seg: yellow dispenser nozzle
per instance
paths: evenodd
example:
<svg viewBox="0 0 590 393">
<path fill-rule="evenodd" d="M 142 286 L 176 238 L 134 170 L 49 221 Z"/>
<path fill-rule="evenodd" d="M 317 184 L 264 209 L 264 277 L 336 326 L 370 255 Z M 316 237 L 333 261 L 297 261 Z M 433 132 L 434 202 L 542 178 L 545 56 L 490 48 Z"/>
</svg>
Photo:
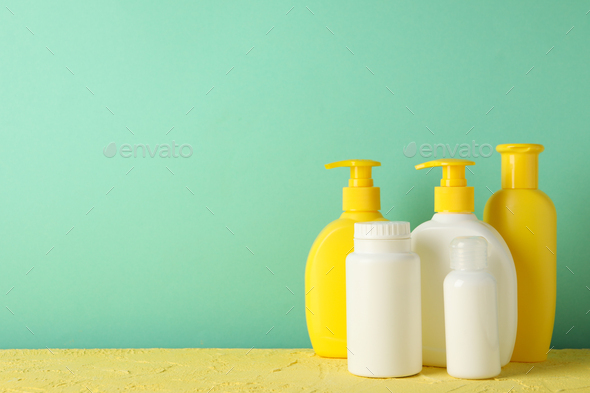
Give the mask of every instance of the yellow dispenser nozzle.
<svg viewBox="0 0 590 393">
<path fill-rule="evenodd" d="M 503 144 L 497 146 L 496 149 L 501 155 L 502 168 L 501 171 L 501 185 L 503 189 L 536 189 L 538 186 L 538 154 L 544 150 L 543 145 L 537 144 Z"/>
<path fill-rule="evenodd" d="M 373 187 L 373 180 L 371 176 L 372 167 L 381 165 L 381 163 L 373 160 L 355 159 L 351 160 L 345 160 L 332 163 L 325 165 L 326 169 L 330 169 L 340 167 L 350 167 L 350 173 L 349 186 L 343 189 L 343 210 L 348 211 L 376 211 L 380 209 L 380 191 L 378 187 Z"/>
<path fill-rule="evenodd" d="M 345 160 L 332 163 L 325 165 L 326 169 L 331 169 L 339 167 L 350 167 L 350 172 L 349 187 L 373 187 L 373 180 L 371 177 L 372 167 L 381 165 L 380 162 L 369 160 L 359 159 L 357 160 Z"/>
<path fill-rule="evenodd" d="M 474 211 L 474 192 L 473 187 L 467 187 L 467 181 L 465 178 L 465 166 L 470 165 L 475 165 L 475 162 L 469 160 L 449 158 L 429 161 L 415 166 L 416 170 L 435 167 L 442 167 L 442 178 L 440 183 L 441 187 L 435 187 L 435 211 L 449 213 L 465 213 Z"/>
</svg>

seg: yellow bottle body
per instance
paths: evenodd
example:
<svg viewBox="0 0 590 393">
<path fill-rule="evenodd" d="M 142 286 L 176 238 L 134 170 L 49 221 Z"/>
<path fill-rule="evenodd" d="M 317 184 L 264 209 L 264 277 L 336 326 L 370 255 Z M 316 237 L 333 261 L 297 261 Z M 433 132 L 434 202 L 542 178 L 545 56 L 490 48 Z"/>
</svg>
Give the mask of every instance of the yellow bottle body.
<svg viewBox="0 0 590 393">
<path fill-rule="evenodd" d="M 514 260 L 517 276 L 518 310 L 518 323 L 515 347 L 511 360 L 517 362 L 540 362 L 545 360 L 549 351 L 555 316 L 556 291 L 556 210 L 550 198 L 539 189 L 502 189 L 491 196 L 484 209 L 484 221 L 493 226 L 502 236 L 508 245 Z"/>
<path fill-rule="evenodd" d="M 345 265 L 346 256 L 353 251 L 354 223 L 368 221 L 388 221 L 377 211 L 344 211 L 340 218 L 327 225 L 320 233 L 313 244 L 308 257 L 305 274 L 305 292 L 306 318 L 309 335 L 314 350 L 319 356 L 333 358 L 347 358 L 346 337 L 346 308 Z"/>
</svg>

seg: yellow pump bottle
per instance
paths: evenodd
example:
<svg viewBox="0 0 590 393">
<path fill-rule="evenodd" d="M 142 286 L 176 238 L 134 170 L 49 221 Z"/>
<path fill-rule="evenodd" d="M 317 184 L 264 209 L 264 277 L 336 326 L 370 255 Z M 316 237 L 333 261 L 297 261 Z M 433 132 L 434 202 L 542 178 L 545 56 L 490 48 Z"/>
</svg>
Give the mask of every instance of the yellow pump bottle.
<svg viewBox="0 0 590 393">
<path fill-rule="evenodd" d="M 343 188 L 343 212 L 340 218 L 327 225 L 319 234 L 312 246 L 307 261 L 305 276 L 305 298 L 307 326 L 313 349 L 319 356 L 333 358 L 347 358 L 346 337 L 346 309 L 345 264 L 346 256 L 353 250 L 354 223 L 368 221 L 388 221 L 380 214 L 380 189 L 373 186 L 371 175 L 372 167 L 382 165 L 378 162 L 369 160 L 346 160 L 325 165 L 326 169 L 341 167 L 350 167 L 350 178 L 348 187 Z"/>
<path fill-rule="evenodd" d="M 511 360 L 517 362 L 540 362 L 545 360 L 549 350 L 554 323 L 556 298 L 556 210 L 550 198 L 538 188 L 538 154 L 545 150 L 541 144 L 502 144 L 495 149 L 501 154 L 501 181 L 502 189 L 491 196 L 484 209 L 484 221 L 490 224 L 500 233 L 507 243 L 513 256 L 517 273 L 518 301 L 518 324 L 515 348 Z"/>
</svg>

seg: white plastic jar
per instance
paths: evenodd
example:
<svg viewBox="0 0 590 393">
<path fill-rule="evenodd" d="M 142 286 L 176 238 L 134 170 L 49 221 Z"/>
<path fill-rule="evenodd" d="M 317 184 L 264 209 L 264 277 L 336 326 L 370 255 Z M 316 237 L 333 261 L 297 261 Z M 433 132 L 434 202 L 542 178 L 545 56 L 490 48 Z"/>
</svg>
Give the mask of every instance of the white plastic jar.
<svg viewBox="0 0 590 393">
<path fill-rule="evenodd" d="M 417 254 L 411 252 L 410 227 L 409 222 L 355 222 L 354 251 L 346 258 L 347 349 L 348 353 L 348 369 L 352 374 L 368 377 L 402 377 L 419 373 L 422 368 L 421 298 L 420 279 L 420 260 Z"/>
</svg>

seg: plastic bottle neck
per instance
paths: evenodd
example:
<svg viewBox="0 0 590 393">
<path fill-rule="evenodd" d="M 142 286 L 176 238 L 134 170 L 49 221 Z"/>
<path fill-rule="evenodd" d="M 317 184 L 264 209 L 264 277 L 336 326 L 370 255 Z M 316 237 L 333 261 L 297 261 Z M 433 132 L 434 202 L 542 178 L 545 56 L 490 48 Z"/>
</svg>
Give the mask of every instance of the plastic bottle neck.
<svg viewBox="0 0 590 393">
<path fill-rule="evenodd" d="M 503 189 L 534 189 L 538 188 L 538 154 L 534 153 L 502 153 L 501 164 L 502 168 L 501 173 L 501 185 Z"/>
<path fill-rule="evenodd" d="M 379 187 L 372 187 L 369 186 L 365 187 L 343 187 L 343 210 L 346 212 L 371 212 L 380 210 L 380 191 Z"/>
<path fill-rule="evenodd" d="M 463 267 L 459 268 L 454 268 L 451 270 L 455 272 L 466 273 L 487 273 L 486 268 L 466 267 Z"/>
<path fill-rule="evenodd" d="M 435 213 L 432 218 L 433 221 L 444 223 L 453 223 L 467 220 L 476 221 L 478 220 L 474 213 Z"/>
<path fill-rule="evenodd" d="M 407 253 L 411 252 L 411 242 L 410 237 L 406 239 L 389 239 L 385 240 L 379 239 L 354 239 L 354 252 L 361 253 L 371 253 L 375 254 L 382 253 Z"/>
<path fill-rule="evenodd" d="M 434 210 L 440 213 L 470 213 L 474 211 L 474 188 L 465 186 L 443 186 L 439 187 L 435 187 Z"/>
</svg>

